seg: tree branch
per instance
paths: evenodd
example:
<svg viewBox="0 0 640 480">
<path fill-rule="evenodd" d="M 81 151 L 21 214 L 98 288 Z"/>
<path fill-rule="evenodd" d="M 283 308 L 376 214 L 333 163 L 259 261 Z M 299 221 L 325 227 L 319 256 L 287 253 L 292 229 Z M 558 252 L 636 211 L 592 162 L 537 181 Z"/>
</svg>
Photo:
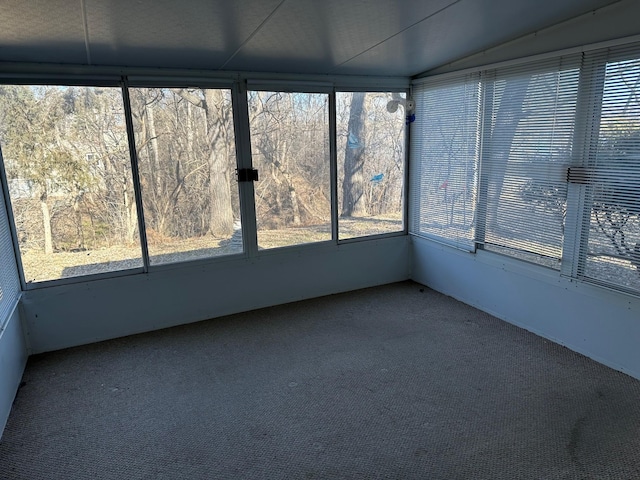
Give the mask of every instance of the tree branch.
<svg viewBox="0 0 640 480">
<path fill-rule="evenodd" d="M 195 106 L 202 108 L 206 108 L 205 100 L 199 97 L 199 96 L 188 91 L 186 89 L 172 88 L 171 91 Z"/>
</svg>

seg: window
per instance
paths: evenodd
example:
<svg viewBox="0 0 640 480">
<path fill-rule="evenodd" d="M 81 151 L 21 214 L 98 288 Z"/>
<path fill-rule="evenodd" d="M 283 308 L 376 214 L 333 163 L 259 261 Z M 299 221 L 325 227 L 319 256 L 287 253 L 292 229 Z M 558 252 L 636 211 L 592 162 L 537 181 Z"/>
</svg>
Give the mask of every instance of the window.
<svg viewBox="0 0 640 480">
<path fill-rule="evenodd" d="M 478 163 L 480 140 L 480 85 L 478 73 L 441 82 L 430 82 L 417 86 L 414 91 L 416 102 L 416 120 L 412 127 L 411 146 L 414 158 L 421 159 L 412 164 L 412 200 L 411 232 L 436 239 L 466 250 L 473 250 L 475 238 L 475 210 Z"/>
<path fill-rule="evenodd" d="M 331 214 L 330 163 L 328 94 L 314 93 L 259 91 L 249 91 L 248 95 L 253 167 L 259 171 L 259 181 L 254 184 L 257 225 L 258 248 L 264 249 L 332 240 Z"/>
<path fill-rule="evenodd" d="M 336 107 L 338 194 L 338 207 L 339 215 L 338 230 L 340 239 L 403 231 L 403 190 L 404 180 L 406 93 L 385 92 L 337 92 L 336 97 Z"/>
<path fill-rule="evenodd" d="M 143 204 L 146 234 L 151 265 L 239 253 L 243 251 L 238 188 L 235 176 L 236 162 L 230 89 L 174 88 L 129 88 L 130 94 Z"/>
<path fill-rule="evenodd" d="M 624 48 L 610 51 L 595 52 L 591 57 L 596 66 L 593 73 L 594 83 L 600 87 L 594 99 L 600 110 L 599 120 L 592 139 L 589 154 L 584 163 L 587 181 L 585 211 L 582 217 L 585 221 L 579 240 L 583 248 L 579 275 L 586 279 L 640 293 L 640 48 L 626 53 Z"/>
<path fill-rule="evenodd" d="M 5 204 L 2 185 L 0 183 L 0 333 L 19 295 L 20 287 L 18 273 L 16 267 L 12 241 L 9 226 L 9 221 Z"/>
<path fill-rule="evenodd" d="M 558 57 L 480 72 L 418 80 L 415 87 L 417 118 L 412 134 L 412 206 L 411 233 L 428 236 L 461 248 L 486 250 L 556 269 L 562 275 L 604 285 L 640 295 L 640 43 Z"/>
<path fill-rule="evenodd" d="M 417 118 L 412 137 L 412 152 L 420 158 L 412 168 L 413 195 L 412 233 L 423 235 L 472 251 L 477 247 L 559 269 L 563 243 L 567 185 L 566 172 L 571 161 L 579 75 L 579 55 L 510 68 L 441 79 L 427 80 L 416 87 Z"/>
<path fill-rule="evenodd" d="M 567 189 L 566 171 L 571 162 L 579 76 L 580 56 L 572 56 L 532 65 L 488 72 L 485 81 L 485 112 L 480 194 L 481 205 L 478 211 L 478 242 L 483 248 L 559 269 L 562 252 Z"/>
<path fill-rule="evenodd" d="M 338 92 L 334 99 L 331 85 L 311 87 L 313 92 L 291 91 L 285 81 L 284 91 L 255 87 L 243 96 L 244 84 L 233 88 L 193 87 L 169 78 L 164 86 L 159 79 L 125 78 L 124 87 L 45 85 L 0 85 L 0 145 L 13 226 L 25 283 L 32 284 L 120 272 L 145 272 L 161 265 L 240 254 L 254 256 L 260 250 L 352 239 L 358 237 L 403 232 L 406 93 L 396 91 Z M 258 170 L 258 182 L 237 182 L 237 164 Z M 243 153 L 239 163 L 235 150 L 239 144 Z M 0 296 L 7 295 L 6 287 L 0 284 Z M 12 241 L 11 229 L 1 237 Z M 100 80 L 118 85 L 121 79 Z M 330 138 L 335 125 L 337 138 Z"/>
<path fill-rule="evenodd" d="M 142 267 L 137 214 L 121 92 L 119 88 L 96 87 L 40 86 L 0 85 L 0 139 L 25 279 L 28 283 Z"/>
</svg>

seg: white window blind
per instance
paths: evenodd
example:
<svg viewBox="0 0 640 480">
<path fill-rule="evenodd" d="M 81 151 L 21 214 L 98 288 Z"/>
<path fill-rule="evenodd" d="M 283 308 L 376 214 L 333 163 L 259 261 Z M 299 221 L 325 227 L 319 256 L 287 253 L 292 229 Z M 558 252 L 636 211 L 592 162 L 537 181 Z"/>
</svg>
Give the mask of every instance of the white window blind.
<svg viewBox="0 0 640 480">
<path fill-rule="evenodd" d="M 480 136 L 480 74 L 476 73 L 444 80 L 428 81 L 415 87 L 413 93 L 416 104 L 416 121 L 412 124 L 411 139 L 412 162 L 411 167 L 411 197 L 412 213 L 410 221 L 410 233 L 430 237 L 469 251 L 474 250 L 474 236 L 477 171 Z"/>
<path fill-rule="evenodd" d="M 589 280 L 635 292 L 640 292 L 640 45 L 635 45 L 591 52 L 585 59 L 591 67 L 592 82 L 599 87 L 592 100 L 599 108 L 598 123 L 591 138 L 591 147 L 581 169 L 572 169 L 570 181 L 585 185 L 585 208 L 582 215 L 584 223 L 579 240 L 582 247 L 582 266 L 577 275 Z"/>
<path fill-rule="evenodd" d="M 15 262 L 15 258 L 13 250 L 13 245 L 9 228 L 9 224 L 2 186 L 0 182 L 0 332 L 8 318 L 19 296 L 20 288 L 18 273 Z"/>
<path fill-rule="evenodd" d="M 472 246 L 561 270 L 562 274 L 640 295 L 640 42 L 462 75 L 419 80 L 415 85 L 416 121 L 411 133 L 411 233 L 429 237 L 472 251 Z"/>
<path fill-rule="evenodd" d="M 484 122 L 477 234 L 478 243 L 486 249 L 558 269 L 560 268 L 566 207 L 566 173 L 571 160 L 581 55 L 573 55 L 507 68 L 484 72 Z"/>
</svg>

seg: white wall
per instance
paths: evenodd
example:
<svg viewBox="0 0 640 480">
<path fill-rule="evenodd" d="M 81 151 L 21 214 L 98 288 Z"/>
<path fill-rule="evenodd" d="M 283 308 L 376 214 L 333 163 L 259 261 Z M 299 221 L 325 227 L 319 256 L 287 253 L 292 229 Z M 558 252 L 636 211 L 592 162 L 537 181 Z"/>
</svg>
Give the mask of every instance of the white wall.
<svg viewBox="0 0 640 480">
<path fill-rule="evenodd" d="M 278 304 L 409 279 L 410 269 L 410 242 L 408 236 L 396 236 L 339 245 L 319 245 L 290 251 L 262 252 L 259 258 L 222 261 L 196 265 L 185 264 L 157 272 L 45 288 L 24 292 L 22 304 L 31 353 L 39 353 L 221 316 Z"/>
<path fill-rule="evenodd" d="M 0 328 L 0 437 L 7 421 L 27 360 L 27 352 L 18 307 L 16 306 L 4 325 L 4 328 Z"/>
<path fill-rule="evenodd" d="M 640 379 L 640 298 L 583 282 L 560 277 L 558 272 L 481 250 L 475 255 L 418 237 L 412 237 L 413 272 L 412 279 L 519 326 L 557 342 L 607 365 Z M 535 55 L 633 36 L 640 41 L 640 0 L 622 0 L 608 6 L 559 24 L 430 71 L 429 75 L 462 70 Z"/>
<path fill-rule="evenodd" d="M 637 344 L 640 337 L 640 299 L 604 288 L 560 277 L 558 272 L 480 250 L 477 254 L 466 253 L 419 237 L 412 237 L 413 280 L 476 307 L 510 323 L 514 324 L 554 341 L 604 364 L 640 379 L 640 349 Z"/>
</svg>

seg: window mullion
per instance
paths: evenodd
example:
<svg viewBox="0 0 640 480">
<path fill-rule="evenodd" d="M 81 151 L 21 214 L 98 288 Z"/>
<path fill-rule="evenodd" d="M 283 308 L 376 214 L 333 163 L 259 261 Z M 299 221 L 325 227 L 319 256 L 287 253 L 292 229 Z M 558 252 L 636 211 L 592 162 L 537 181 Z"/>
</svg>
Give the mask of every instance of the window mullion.
<svg viewBox="0 0 640 480">
<path fill-rule="evenodd" d="M 144 272 L 148 272 L 150 262 L 143 209 L 143 204 L 139 170 L 138 165 L 139 165 L 135 139 L 133 120 L 127 78 L 123 77 L 121 86 L 123 99 L 127 138 L 131 164 L 131 168 L 133 183 L 133 187 L 136 205 L 137 218 L 142 255 Z"/>
<path fill-rule="evenodd" d="M 251 142 L 246 81 L 241 80 L 234 83 L 232 90 L 232 97 L 237 166 L 238 169 L 253 169 Z M 239 182 L 242 235 L 245 254 L 251 258 L 258 255 L 256 214 L 254 192 L 254 181 Z"/>
<path fill-rule="evenodd" d="M 590 167 L 593 162 L 594 154 L 597 148 L 602 102 L 606 64 L 604 58 L 583 58 L 580 73 L 571 164 L 572 167 Z M 567 192 L 565 230 L 563 245 L 563 255 L 561 267 L 561 274 L 575 279 L 583 273 L 587 256 L 590 219 L 593 200 L 591 190 L 588 185 L 569 182 Z"/>
<path fill-rule="evenodd" d="M 484 157 L 484 148 L 488 145 L 492 134 L 491 130 L 493 109 L 494 84 L 495 72 L 487 72 L 482 75 L 480 83 L 481 92 L 480 93 L 480 112 L 478 116 L 480 136 L 477 158 L 478 178 L 476 209 L 475 248 L 480 249 L 484 248 L 486 232 L 488 193 L 488 185 L 490 177 L 490 162 L 486 162 Z"/>
<path fill-rule="evenodd" d="M 331 197 L 331 221 L 332 241 L 337 243 L 338 239 L 338 193 L 337 154 L 337 130 L 336 126 L 337 120 L 336 101 L 335 88 L 329 95 L 329 139 L 330 161 L 330 175 L 331 187 L 330 191 Z"/>
<path fill-rule="evenodd" d="M 405 93 L 407 99 L 411 99 L 414 103 L 414 117 L 411 121 L 408 114 L 405 120 L 404 145 L 404 170 L 402 195 L 403 209 L 402 207 L 403 228 L 403 232 L 408 235 L 409 231 L 410 215 L 409 205 L 410 206 L 411 184 L 410 180 L 411 136 L 411 128 L 415 120 L 415 100 L 413 94 L 413 88 L 409 87 Z"/>
</svg>

